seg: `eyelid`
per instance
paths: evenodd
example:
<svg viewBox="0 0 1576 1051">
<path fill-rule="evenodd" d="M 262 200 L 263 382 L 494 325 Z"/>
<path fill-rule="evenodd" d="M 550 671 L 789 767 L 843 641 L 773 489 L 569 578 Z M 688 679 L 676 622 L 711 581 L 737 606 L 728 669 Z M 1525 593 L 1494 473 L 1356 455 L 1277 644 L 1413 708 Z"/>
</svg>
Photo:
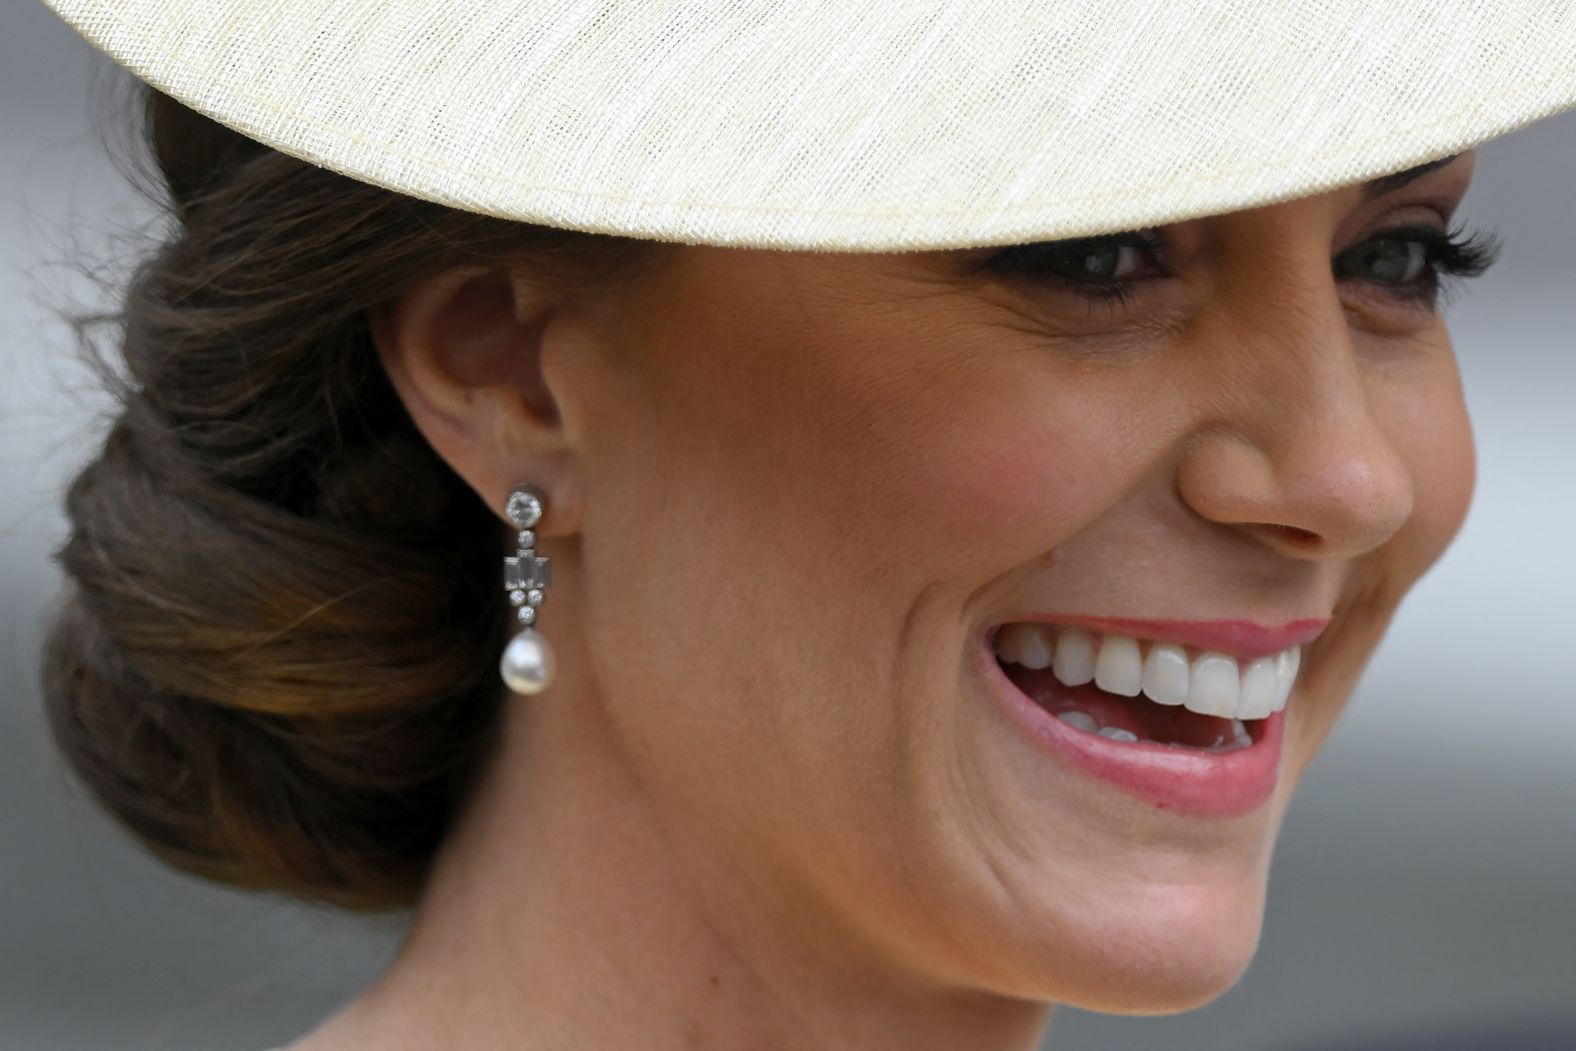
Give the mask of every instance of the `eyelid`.
<svg viewBox="0 0 1576 1051">
<path fill-rule="evenodd" d="M 1331 262 L 1337 262 L 1373 241 L 1394 238 L 1409 240 L 1419 240 L 1425 243 L 1443 238 L 1448 235 L 1443 227 L 1415 220 L 1365 230 L 1359 237 L 1334 253 Z"/>
<path fill-rule="evenodd" d="M 1374 214 L 1384 214 L 1412 208 L 1423 208 L 1436 212 L 1448 224 L 1460 207 L 1471 183 L 1445 179 L 1435 173 L 1431 173 L 1418 181 L 1363 202 L 1364 210 L 1371 207 Z"/>
</svg>

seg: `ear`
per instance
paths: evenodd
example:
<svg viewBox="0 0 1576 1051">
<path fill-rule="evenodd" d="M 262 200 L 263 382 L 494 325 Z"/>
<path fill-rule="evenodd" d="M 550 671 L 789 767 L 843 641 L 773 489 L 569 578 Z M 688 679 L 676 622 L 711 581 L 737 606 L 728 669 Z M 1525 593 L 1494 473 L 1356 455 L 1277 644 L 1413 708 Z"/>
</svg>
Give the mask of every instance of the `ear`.
<svg viewBox="0 0 1576 1051">
<path fill-rule="evenodd" d="M 552 367 L 573 344 L 587 337 L 562 299 L 531 286 L 516 269 L 501 267 L 450 270 L 415 284 L 369 314 L 372 337 L 384 368 L 417 428 L 437 452 L 501 518 L 509 491 L 526 481 L 545 492 L 548 511 L 537 531 L 543 538 L 576 532 L 580 521 L 574 423 L 577 406 L 567 390 L 575 370 L 565 368 L 557 378 Z"/>
</svg>

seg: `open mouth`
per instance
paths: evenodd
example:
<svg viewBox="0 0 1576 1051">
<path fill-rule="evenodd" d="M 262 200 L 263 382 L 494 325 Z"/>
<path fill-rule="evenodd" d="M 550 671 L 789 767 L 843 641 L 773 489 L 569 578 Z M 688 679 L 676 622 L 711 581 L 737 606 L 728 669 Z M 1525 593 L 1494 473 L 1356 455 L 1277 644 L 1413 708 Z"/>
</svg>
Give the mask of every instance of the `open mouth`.
<svg viewBox="0 0 1576 1051">
<path fill-rule="evenodd" d="M 1287 705 L 1301 666 L 1301 647 L 1321 635 L 1329 618 L 1306 619 L 1271 628 L 1249 621 L 1166 621 L 1078 616 L 1051 623 L 1049 618 L 1002 623 L 986 633 L 976 654 L 988 686 L 1029 742 L 1056 764 L 1109 783 L 1147 806 L 1203 818 L 1233 818 L 1261 810 L 1278 787 Z"/>
<path fill-rule="evenodd" d="M 1044 623 L 1019 621 L 1000 625 L 990 637 L 996 659 L 1006 677 L 1035 704 L 1074 729 L 1115 741 L 1216 753 L 1243 750 L 1262 740 L 1267 719 L 1285 707 L 1300 666 L 1301 647 L 1297 645 L 1250 658 L 1168 642 Z"/>
</svg>

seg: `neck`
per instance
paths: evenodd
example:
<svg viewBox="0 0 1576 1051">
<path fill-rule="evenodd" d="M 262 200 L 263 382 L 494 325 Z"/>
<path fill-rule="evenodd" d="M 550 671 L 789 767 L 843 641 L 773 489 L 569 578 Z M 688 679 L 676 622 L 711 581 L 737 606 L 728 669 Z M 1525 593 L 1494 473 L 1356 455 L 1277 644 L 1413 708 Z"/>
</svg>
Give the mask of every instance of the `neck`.
<svg viewBox="0 0 1576 1051">
<path fill-rule="evenodd" d="M 1045 1005 L 924 980 L 860 951 L 837 952 L 798 911 L 765 906 L 760 885 L 744 885 L 725 856 L 712 865 L 691 840 L 681 847 L 614 748 L 588 682 L 562 680 L 540 698 L 510 698 L 503 740 L 460 824 L 452 831 L 396 960 L 373 986 L 296 1047 L 296 1051 L 375 1047 L 388 1051 L 458 1045 L 480 1051 L 637 1047 L 644 1051 L 719 1048 L 771 1051 L 809 1047 L 1032 1051 L 1048 1019 Z M 585 666 L 572 657 L 560 662 L 560 670 Z"/>
</svg>

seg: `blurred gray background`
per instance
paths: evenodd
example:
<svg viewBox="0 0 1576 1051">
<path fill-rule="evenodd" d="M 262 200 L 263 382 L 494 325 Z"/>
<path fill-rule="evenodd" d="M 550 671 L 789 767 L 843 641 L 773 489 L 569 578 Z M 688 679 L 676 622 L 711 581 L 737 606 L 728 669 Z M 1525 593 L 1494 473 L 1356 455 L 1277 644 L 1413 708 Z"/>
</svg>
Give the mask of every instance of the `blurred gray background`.
<svg viewBox="0 0 1576 1051">
<path fill-rule="evenodd" d="M 1460 540 L 1410 598 L 1327 749 L 1309 771 L 1278 843 L 1260 952 L 1242 982 L 1212 1005 L 1187 1015 L 1134 1019 L 1061 1011 L 1046 1046 L 1059 1050 L 1576 1048 L 1576 551 L 1576 471 L 1576 115 L 1564 115 L 1486 145 L 1459 218 L 1501 231 L 1506 256 L 1448 307 L 1480 439 L 1478 499 Z M 52 311 L 63 302 L 94 301 L 75 263 L 107 256 L 147 212 L 110 165 L 89 114 L 115 79 L 107 64 L 33 0 L 0 0 L 0 582 L 0 1047 L 12 1051 L 256 1051 L 295 1038 L 356 993 L 389 957 L 400 927 L 219 890 L 163 869 L 74 792 L 46 742 L 35 685 L 39 622 L 59 583 L 49 556 L 63 529 L 57 506 L 64 483 L 101 428 L 100 401 L 68 351 L 69 335 Z"/>
</svg>

